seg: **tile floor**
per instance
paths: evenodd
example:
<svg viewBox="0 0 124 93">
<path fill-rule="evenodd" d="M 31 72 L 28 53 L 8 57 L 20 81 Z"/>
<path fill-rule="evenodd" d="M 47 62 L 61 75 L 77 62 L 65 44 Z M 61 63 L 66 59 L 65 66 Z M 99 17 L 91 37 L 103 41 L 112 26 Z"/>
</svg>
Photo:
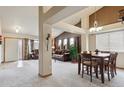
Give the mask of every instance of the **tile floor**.
<svg viewBox="0 0 124 93">
<path fill-rule="evenodd" d="M 114 78 L 109 82 L 106 76 L 105 84 L 102 84 L 100 80 L 95 78 L 94 76 L 93 81 L 94 82 L 90 82 L 90 77 L 86 75 L 84 75 L 84 78 L 81 78 L 81 75 L 78 75 L 77 72 L 77 64 L 73 64 L 69 62 L 65 62 L 57 61 L 55 62 L 53 59 L 53 71 L 53 75 L 49 77 L 45 78 L 42 78 L 38 76 L 38 60 L 31 60 L 29 61 L 21 61 L 9 63 L 0 64 L 0 86 L 3 87 L 117 87 L 124 87 L 124 70 L 119 70 L 118 68 L 117 73 L 118 73 L 116 77 Z"/>
</svg>

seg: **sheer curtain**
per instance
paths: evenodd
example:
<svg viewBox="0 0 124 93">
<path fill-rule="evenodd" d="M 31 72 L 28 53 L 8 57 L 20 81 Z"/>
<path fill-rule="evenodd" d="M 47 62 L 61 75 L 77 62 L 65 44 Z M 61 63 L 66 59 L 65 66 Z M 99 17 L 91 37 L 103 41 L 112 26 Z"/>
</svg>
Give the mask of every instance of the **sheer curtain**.
<svg viewBox="0 0 124 93">
<path fill-rule="evenodd" d="M 34 50 L 34 40 L 30 40 L 31 46 L 31 51 Z"/>
<path fill-rule="evenodd" d="M 29 39 L 25 38 L 23 40 L 23 59 L 25 60 L 29 59 Z"/>
</svg>

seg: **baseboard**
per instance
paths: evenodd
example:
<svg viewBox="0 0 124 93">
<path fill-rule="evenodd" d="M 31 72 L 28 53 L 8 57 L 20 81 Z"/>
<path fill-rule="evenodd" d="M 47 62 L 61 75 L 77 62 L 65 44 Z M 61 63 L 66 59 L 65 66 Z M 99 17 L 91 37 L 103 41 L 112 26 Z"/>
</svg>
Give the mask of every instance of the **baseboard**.
<svg viewBox="0 0 124 93">
<path fill-rule="evenodd" d="M 51 73 L 47 75 L 41 75 L 39 72 L 39 76 L 43 78 L 44 78 L 48 77 L 52 75 L 52 73 Z"/>
</svg>

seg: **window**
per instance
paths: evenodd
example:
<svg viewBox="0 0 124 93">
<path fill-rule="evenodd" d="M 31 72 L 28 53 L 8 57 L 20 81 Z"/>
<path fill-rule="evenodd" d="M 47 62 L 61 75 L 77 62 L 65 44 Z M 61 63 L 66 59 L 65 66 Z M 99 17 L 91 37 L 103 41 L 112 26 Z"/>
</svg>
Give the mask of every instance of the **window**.
<svg viewBox="0 0 124 93">
<path fill-rule="evenodd" d="M 61 49 L 62 40 L 59 40 L 58 43 L 58 45 L 60 48 Z"/>
<path fill-rule="evenodd" d="M 63 43 L 64 47 L 64 49 L 67 49 L 67 39 L 64 39 Z"/>
<path fill-rule="evenodd" d="M 39 41 L 38 40 L 34 40 L 34 49 L 39 49 Z"/>
<path fill-rule="evenodd" d="M 64 39 L 64 43 L 63 41 L 64 46 L 67 45 L 67 39 Z"/>
<path fill-rule="evenodd" d="M 29 39 L 28 42 L 29 52 L 31 55 L 31 41 Z"/>
<path fill-rule="evenodd" d="M 113 51 L 124 52 L 124 31 L 116 31 L 118 32 L 113 32 L 101 34 L 96 35 L 96 48 L 102 50 L 108 50 Z"/>
<path fill-rule="evenodd" d="M 74 45 L 74 38 L 70 38 L 70 45 Z"/>
</svg>

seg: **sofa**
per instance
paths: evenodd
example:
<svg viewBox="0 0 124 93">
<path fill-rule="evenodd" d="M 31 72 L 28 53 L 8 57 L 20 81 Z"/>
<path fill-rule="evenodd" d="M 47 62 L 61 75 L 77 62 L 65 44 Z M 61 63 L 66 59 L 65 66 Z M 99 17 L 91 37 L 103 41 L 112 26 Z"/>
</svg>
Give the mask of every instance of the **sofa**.
<svg viewBox="0 0 124 93">
<path fill-rule="evenodd" d="M 59 49 L 55 50 L 53 54 L 52 53 L 52 58 L 56 60 L 63 61 L 70 61 L 70 54 L 69 50 L 64 50 L 66 49 L 58 50 Z"/>
<path fill-rule="evenodd" d="M 39 50 L 37 49 L 33 49 L 35 50 L 32 50 L 30 55 L 30 59 L 38 59 L 39 57 Z"/>
</svg>

